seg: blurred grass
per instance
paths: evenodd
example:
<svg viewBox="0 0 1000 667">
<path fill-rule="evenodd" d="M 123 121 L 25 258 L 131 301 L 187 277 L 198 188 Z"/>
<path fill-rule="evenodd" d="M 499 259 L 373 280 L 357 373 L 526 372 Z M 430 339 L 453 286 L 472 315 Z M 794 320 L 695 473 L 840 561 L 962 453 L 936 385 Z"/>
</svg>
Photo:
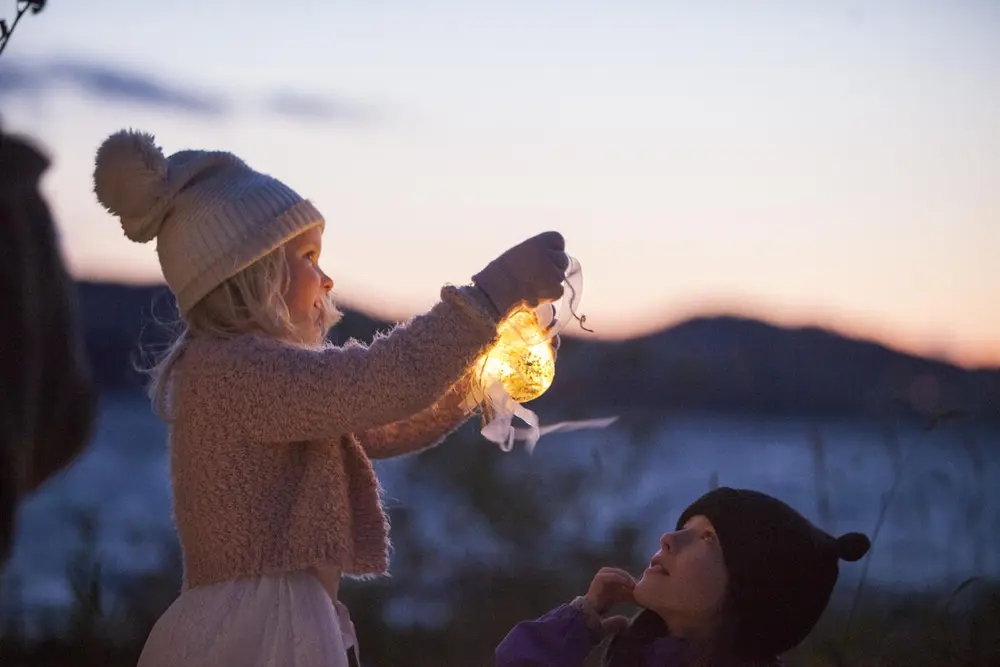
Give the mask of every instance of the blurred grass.
<svg viewBox="0 0 1000 667">
<path fill-rule="evenodd" d="M 343 598 L 353 614 L 366 664 L 382 667 L 461 667 L 491 664 L 492 649 L 517 621 L 535 616 L 580 592 L 590 570 L 543 569 L 508 571 L 488 570 L 470 562 L 453 579 L 452 594 L 441 599 L 448 621 L 439 627 L 392 624 L 389 608 L 405 598 L 414 583 L 411 574 L 388 582 L 367 583 L 345 582 Z M 869 588 L 851 618 L 852 604 L 847 594 L 834 601 L 809 639 L 786 657 L 789 664 L 807 667 L 868 667 L 952 665 L 983 667 L 1000 665 L 1000 581 L 969 579 L 953 592 L 924 591 L 907 593 Z M 0 645 L 0 662 L 4 667 L 66 665 L 115 667 L 135 665 L 152 625 L 174 598 L 180 586 L 180 571 L 175 548 L 169 546 L 171 566 L 118 584 L 113 592 L 116 602 L 110 605 L 99 560 L 82 548 L 67 572 L 75 600 L 67 609 L 52 610 L 44 636 L 31 638 L 23 625 L 23 610 L 7 608 Z M 602 554 L 592 553 L 581 560 L 600 562 Z"/>
<path fill-rule="evenodd" d="M 582 498 L 593 490 L 587 481 L 604 470 L 599 459 L 592 470 L 532 472 L 508 475 L 484 449 L 453 444 L 417 456 L 408 472 L 447 497 L 452 505 L 467 509 L 462 521 L 481 521 L 509 555 L 500 570 L 466 557 L 441 577 L 441 546 L 427 538 L 406 508 L 390 509 L 395 549 L 392 580 L 362 583 L 345 580 L 341 593 L 357 626 L 364 665 L 382 667 L 463 667 L 492 664 L 492 650 L 516 622 L 536 616 L 585 590 L 594 572 L 605 564 L 636 567 L 645 562 L 641 529 L 626 520 L 617 526 L 603 545 L 570 539 L 553 553 L 550 534 L 557 523 L 580 525 Z M 1000 581 L 970 576 L 953 590 L 902 591 L 876 588 L 866 583 L 863 568 L 860 585 L 842 584 L 823 619 L 807 640 L 785 658 L 791 664 L 805 667 L 1000 666 Z M 99 524 L 83 512 L 74 518 L 79 545 L 65 573 L 72 600 L 68 607 L 44 610 L 38 627 L 32 632 L 14 580 L 4 592 L 0 660 L 2 667 L 64 665 L 119 667 L 135 665 L 152 625 L 180 592 L 180 551 L 173 536 L 156 538 L 163 568 L 130 578 L 119 573 L 97 551 Z M 818 517 L 826 529 L 834 530 L 827 445 L 819 428 L 807 434 L 812 455 Z M 961 447 L 975 472 L 974 483 L 962 489 L 966 517 L 955 516 L 958 525 L 979 526 L 987 493 L 982 450 L 971 440 Z M 884 442 L 895 476 L 879 510 L 880 526 L 906 469 L 906 450 L 888 429 Z M 645 463 L 638 446 L 631 451 L 636 467 Z M 419 608 L 401 622 L 399 611 Z M 873 533 L 873 552 L 878 549 L 878 525 Z M 717 486 L 719 477 L 713 473 L 706 486 Z M 452 437 L 477 437 L 469 429 Z"/>
<path fill-rule="evenodd" d="M 631 538 L 625 534 L 616 547 L 602 552 L 578 553 L 578 562 L 551 568 L 488 569 L 470 562 L 452 576 L 448 594 L 435 596 L 444 607 L 446 622 L 437 627 L 391 623 L 391 608 L 420 588 L 419 571 L 405 570 L 389 581 L 362 583 L 345 581 L 342 597 L 353 613 L 366 664 L 382 667 L 460 667 L 491 664 L 492 648 L 517 621 L 539 615 L 551 607 L 580 593 L 599 563 L 620 562 Z M 841 590 L 811 636 L 787 657 L 789 664 L 812 667 L 955 666 L 983 667 L 1000 665 L 1000 581 L 970 578 L 953 591 L 903 592 L 868 588 L 855 609 L 849 591 Z M 12 608 L 9 594 L 0 644 L 0 663 L 6 667 L 64 665 L 117 667 L 136 664 L 144 642 L 157 618 L 175 598 L 180 584 L 180 565 L 176 543 L 164 542 L 166 566 L 162 570 L 111 583 L 91 546 L 84 541 L 67 571 L 74 602 L 67 608 L 50 610 L 41 636 L 32 638 L 24 626 L 25 610 Z M 405 516 L 395 517 L 396 522 L 405 527 Z"/>
</svg>

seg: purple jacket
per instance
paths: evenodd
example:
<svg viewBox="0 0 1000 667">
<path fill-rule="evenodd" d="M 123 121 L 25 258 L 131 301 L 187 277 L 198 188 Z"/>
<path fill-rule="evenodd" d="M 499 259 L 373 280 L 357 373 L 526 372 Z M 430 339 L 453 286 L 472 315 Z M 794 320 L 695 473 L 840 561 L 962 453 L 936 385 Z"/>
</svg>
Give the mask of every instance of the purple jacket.
<svg viewBox="0 0 1000 667">
<path fill-rule="evenodd" d="M 587 627 L 581 612 L 575 607 L 565 604 L 554 609 L 538 619 L 517 624 L 498 646 L 495 653 L 496 667 L 582 667 L 589 654 L 601 641 Z M 646 645 L 640 664 L 628 667 L 680 667 L 686 663 L 688 644 L 682 639 L 674 637 L 661 637 Z"/>
</svg>

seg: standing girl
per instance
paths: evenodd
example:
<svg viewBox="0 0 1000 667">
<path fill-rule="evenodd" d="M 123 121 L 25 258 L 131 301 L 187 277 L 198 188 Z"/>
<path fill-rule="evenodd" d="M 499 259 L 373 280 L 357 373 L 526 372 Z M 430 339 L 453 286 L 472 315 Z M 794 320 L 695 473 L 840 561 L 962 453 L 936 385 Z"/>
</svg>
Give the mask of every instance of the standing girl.
<svg viewBox="0 0 1000 667">
<path fill-rule="evenodd" d="M 567 260 L 561 235 L 547 232 L 510 249 L 475 275 L 472 286 L 444 286 L 438 305 L 366 346 L 354 341 L 339 348 L 323 342 L 339 316 L 330 299 L 333 282 L 319 267 L 325 221 L 317 209 L 280 181 L 255 171 L 231 153 L 187 150 L 165 157 L 148 134 L 123 130 L 109 137 L 98 150 L 94 178 L 97 197 L 120 221 L 127 236 L 137 242 L 155 241 L 165 280 L 175 296 L 185 329 L 152 372 L 151 397 L 169 426 L 174 517 L 183 553 L 183 591 L 154 626 L 140 659 L 140 667 L 231 665 L 283 667 L 356 664 L 358 651 L 352 623 L 337 595 L 340 577 L 382 575 L 388 568 L 388 525 L 370 459 L 397 456 L 433 445 L 467 419 L 468 379 L 475 360 L 495 341 L 497 322 L 515 306 L 559 299 Z"/>
</svg>

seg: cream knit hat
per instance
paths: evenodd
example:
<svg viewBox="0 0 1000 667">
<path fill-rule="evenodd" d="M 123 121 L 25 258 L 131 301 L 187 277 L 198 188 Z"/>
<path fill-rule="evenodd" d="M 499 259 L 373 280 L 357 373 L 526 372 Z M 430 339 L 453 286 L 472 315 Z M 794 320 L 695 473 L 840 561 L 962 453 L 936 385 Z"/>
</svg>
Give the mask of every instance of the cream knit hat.
<svg viewBox="0 0 1000 667">
<path fill-rule="evenodd" d="M 94 176 L 95 192 L 100 203 L 119 218 L 127 237 L 142 244 L 156 238 L 158 256 L 165 280 L 176 297 L 181 315 L 185 315 L 196 303 L 223 282 L 300 233 L 325 221 L 316 207 L 275 178 L 257 172 L 229 152 L 184 150 L 168 157 L 155 145 L 153 135 L 124 129 L 105 140 L 97 152 Z"/>
</svg>

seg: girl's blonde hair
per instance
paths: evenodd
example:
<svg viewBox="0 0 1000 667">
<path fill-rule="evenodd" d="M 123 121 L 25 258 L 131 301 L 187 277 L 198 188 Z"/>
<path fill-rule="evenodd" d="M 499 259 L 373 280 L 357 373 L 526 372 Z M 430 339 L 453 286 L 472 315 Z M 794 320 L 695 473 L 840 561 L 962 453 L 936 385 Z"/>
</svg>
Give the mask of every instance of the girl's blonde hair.
<svg viewBox="0 0 1000 667">
<path fill-rule="evenodd" d="M 194 305 L 178 323 L 180 327 L 178 334 L 152 367 L 145 370 L 151 379 L 148 389 L 149 396 L 158 415 L 167 422 L 172 420 L 170 395 L 173 371 L 193 338 L 200 337 L 230 339 L 253 333 L 297 343 L 303 343 L 302 334 L 294 324 L 284 296 L 289 280 L 288 266 L 283 247 L 279 247 L 231 277 Z M 341 315 L 330 297 L 322 301 L 320 336 L 324 340 L 330 328 L 336 324 Z"/>
</svg>

